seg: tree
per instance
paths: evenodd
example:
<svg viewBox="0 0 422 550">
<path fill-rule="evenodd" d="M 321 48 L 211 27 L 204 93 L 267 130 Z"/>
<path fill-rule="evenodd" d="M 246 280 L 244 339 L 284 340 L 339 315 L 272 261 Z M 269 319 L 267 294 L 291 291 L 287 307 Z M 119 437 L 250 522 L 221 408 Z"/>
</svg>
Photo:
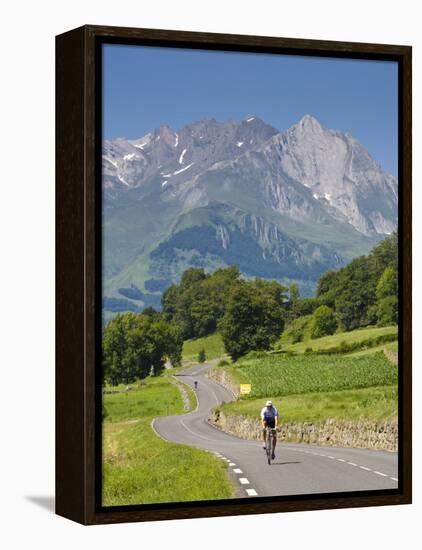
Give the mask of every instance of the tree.
<svg viewBox="0 0 422 550">
<path fill-rule="evenodd" d="M 387 326 L 393 324 L 397 324 L 398 320 L 398 271 L 393 267 L 387 267 L 383 272 L 378 282 L 376 290 L 377 304 L 377 324 L 380 326 Z"/>
<path fill-rule="evenodd" d="M 378 301 L 379 301 L 390 296 L 397 296 L 398 292 L 398 274 L 397 270 L 393 267 L 387 267 L 383 272 L 378 282 L 376 289 L 376 296 Z"/>
<path fill-rule="evenodd" d="M 162 298 L 163 316 L 167 321 L 172 321 L 180 327 L 184 338 L 202 337 L 215 331 L 218 323 L 224 314 L 226 303 L 224 299 L 228 294 L 232 285 L 239 279 L 240 273 L 236 265 L 217 270 L 212 274 L 206 274 L 202 268 L 189 268 L 183 274 L 179 285 L 173 285 L 165 291 Z"/>
<path fill-rule="evenodd" d="M 251 283 L 260 293 L 267 296 L 272 299 L 281 307 L 285 307 L 288 302 L 289 298 L 288 293 L 288 288 L 276 281 L 272 280 L 270 281 L 258 278 L 255 278 Z M 296 286 L 296 290 L 298 286 L 294 284 L 291 286 Z M 298 289 L 297 294 L 298 296 Z"/>
<path fill-rule="evenodd" d="M 228 298 L 225 314 L 219 326 L 226 351 L 230 354 L 234 361 L 251 350 L 264 350 L 269 349 L 271 345 L 280 335 L 284 326 L 283 313 L 283 308 L 270 296 L 264 292 L 258 290 L 252 282 L 240 281 L 232 290 Z"/>
<path fill-rule="evenodd" d="M 338 285 L 335 291 L 335 309 L 337 317 L 342 329 L 348 331 L 371 324 L 372 320 L 370 314 L 372 307 L 376 301 L 375 290 L 378 274 L 371 268 L 373 267 L 367 257 L 363 256 L 355 259 L 343 269 L 338 272 Z"/>
<path fill-rule="evenodd" d="M 199 351 L 198 358 L 198 362 L 200 363 L 204 363 L 206 360 L 206 354 L 204 349 L 203 348 Z"/>
<path fill-rule="evenodd" d="M 297 283 L 291 283 L 289 287 L 289 302 L 291 303 L 295 303 L 300 297 L 299 289 Z"/>
<path fill-rule="evenodd" d="M 398 322 L 398 296 L 387 296 L 381 300 L 378 304 L 377 311 L 377 318 L 379 326 L 387 326 L 399 323 Z"/>
<path fill-rule="evenodd" d="M 128 335 L 132 329 L 136 326 L 136 314 L 130 312 L 117 315 L 105 326 L 102 345 L 103 347 L 103 377 L 111 382 L 111 384 L 115 385 L 121 382 L 128 384 L 136 377 L 134 366 L 128 359 L 127 351 L 129 346 L 128 339 Z"/>
<path fill-rule="evenodd" d="M 390 289 L 383 292 L 384 296 L 390 296 L 392 278 L 390 269 L 397 273 L 398 255 L 397 234 L 393 233 L 377 244 L 368 256 L 360 256 L 336 272 L 328 272 L 321 276 L 317 289 L 317 299 L 320 303 L 333 308 L 343 330 L 350 330 L 376 323 L 378 319 L 378 306 L 381 298 L 377 293 L 377 287 L 381 276 L 388 267 L 391 279 L 383 281 L 383 286 L 390 285 Z"/>
<path fill-rule="evenodd" d="M 156 320 L 160 319 L 162 318 L 162 314 L 154 308 L 151 306 L 150 306 L 143 309 L 142 314 L 150 317 Z"/>
<path fill-rule="evenodd" d="M 318 282 L 316 296 L 319 297 L 329 292 L 335 287 L 337 282 L 338 276 L 337 272 L 333 271 L 328 271 L 321 276 Z"/>
<path fill-rule="evenodd" d="M 323 305 L 316 309 L 312 317 L 311 326 L 311 338 L 315 339 L 324 336 L 333 334 L 337 328 L 337 321 L 334 313 L 332 309 L 327 306 Z"/>
<path fill-rule="evenodd" d="M 173 365 L 180 364 L 183 341 L 177 328 L 162 320 L 155 320 L 151 316 L 140 314 L 126 313 L 118 315 L 109 322 L 104 329 L 103 344 L 103 366 L 104 378 L 114 385 L 122 382 L 126 384 L 147 377 L 151 372 L 155 375 L 160 374 L 163 370 L 166 358 L 169 357 Z"/>
</svg>

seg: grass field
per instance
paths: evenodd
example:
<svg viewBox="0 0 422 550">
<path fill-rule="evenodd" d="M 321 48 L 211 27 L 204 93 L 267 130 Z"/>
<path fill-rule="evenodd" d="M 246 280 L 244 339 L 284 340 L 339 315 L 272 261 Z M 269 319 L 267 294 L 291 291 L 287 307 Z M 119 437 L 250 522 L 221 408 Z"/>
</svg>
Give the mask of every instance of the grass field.
<svg viewBox="0 0 422 550">
<path fill-rule="evenodd" d="M 396 385 L 398 376 L 397 366 L 392 364 L 381 351 L 373 354 L 360 357 L 350 357 L 335 355 L 315 355 L 309 354 L 293 356 L 284 356 L 277 355 L 240 361 L 225 370 L 239 383 L 252 383 L 252 392 L 242 399 L 248 399 L 260 397 L 279 396 L 317 392 L 324 392 L 390 385 Z"/>
<path fill-rule="evenodd" d="M 233 489 L 226 472 L 227 468 L 224 463 L 206 452 L 183 445 L 166 442 L 156 435 L 151 426 L 152 418 L 162 415 L 183 413 L 183 403 L 178 389 L 166 375 L 145 380 L 142 385 L 133 384 L 134 390 L 115 394 L 106 394 L 103 401 L 106 416 L 103 425 L 103 506 L 216 499 L 232 497 Z"/>
<path fill-rule="evenodd" d="M 320 338 L 314 340 L 310 339 L 294 344 L 290 344 L 282 345 L 282 349 L 286 351 L 290 351 L 298 353 L 304 353 L 306 349 L 310 347 L 314 351 L 327 349 L 338 346 L 343 342 L 349 344 L 381 336 L 390 335 L 397 335 L 397 326 L 391 326 L 387 327 L 373 327 L 355 330 L 348 332 L 337 333 L 333 335 Z M 281 343 L 283 344 L 283 338 L 281 338 Z"/>
<path fill-rule="evenodd" d="M 225 354 L 223 342 L 219 333 L 215 333 L 205 337 L 185 341 L 183 348 L 183 361 L 190 362 L 197 361 L 199 353 L 201 349 L 205 350 L 207 360 L 214 359 L 221 357 Z"/>
<path fill-rule="evenodd" d="M 397 418 L 397 386 L 382 386 L 360 389 L 292 395 L 281 397 L 269 395 L 272 399 L 279 412 L 281 422 L 314 422 L 328 419 L 351 420 L 373 420 L 377 421 Z M 223 405 L 221 409 L 225 414 L 239 416 L 253 417 L 258 419 L 260 411 L 265 404 L 266 398 L 243 400 Z"/>
</svg>

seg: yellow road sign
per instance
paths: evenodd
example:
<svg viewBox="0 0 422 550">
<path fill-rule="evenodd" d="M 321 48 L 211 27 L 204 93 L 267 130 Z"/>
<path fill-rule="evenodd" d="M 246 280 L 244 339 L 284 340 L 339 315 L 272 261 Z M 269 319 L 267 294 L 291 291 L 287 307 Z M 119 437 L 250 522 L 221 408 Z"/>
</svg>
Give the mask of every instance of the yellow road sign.
<svg viewBox="0 0 422 550">
<path fill-rule="evenodd" d="M 240 384 L 240 393 L 243 394 L 247 394 L 251 392 L 251 384 Z"/>
</svg>

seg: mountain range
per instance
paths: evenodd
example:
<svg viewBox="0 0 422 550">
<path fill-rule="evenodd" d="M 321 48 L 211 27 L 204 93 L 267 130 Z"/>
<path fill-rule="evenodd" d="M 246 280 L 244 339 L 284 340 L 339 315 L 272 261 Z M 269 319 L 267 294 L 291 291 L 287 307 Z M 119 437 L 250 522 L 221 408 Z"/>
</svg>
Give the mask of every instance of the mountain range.
<svg viewBox="0 0 422 550">
<path fill-rule="evenodd" d="M 161 292 L 179 279 L 184 270 L 191 266 L 212 270 L 236 263 L 245 276 L 298 282 L 303 295 L 311 294 L 320 275 L 327 270 L 337 269 L 358 255 L 368 252 L 376 242 L 396 229 L 398 186 L 396 178 L 384 172 L 360 142 L 349 134 L 323 127 L 313 116 L 305 115 L 297 124 L 282 132 L 253 115 L 241 121 L 219 122 L 211 118 L 194 122 L 177 131 L 165 125 L 138 139 L 119 138 L 103 142 L 102 162 L 103 202 L 103 306 L 108 311 L 139 310 L 148 305 L 159 307 Z"/>
</svg>

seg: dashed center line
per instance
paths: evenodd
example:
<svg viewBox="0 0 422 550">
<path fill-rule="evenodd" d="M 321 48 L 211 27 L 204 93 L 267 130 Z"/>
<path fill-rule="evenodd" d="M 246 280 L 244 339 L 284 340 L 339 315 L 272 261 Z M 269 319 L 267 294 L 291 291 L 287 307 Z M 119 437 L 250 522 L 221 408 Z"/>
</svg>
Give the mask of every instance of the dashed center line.
<svg viewBox="0 0 422 550">
<path fill-rule="evenodd" d="M 307 450 L 299 449 L 295 449 L 296 452 L 307 454 L 311 454 L 315 456 L 325 457 L 332 460 L 336 460 L 339 462 L 345 463 L 354 467 L 358 467 L 365 471 L 371 472 L 377 475 L 388 478 L 394 481 L 398 482 L 398 479 L 394 477 L 384 473 L 373 470 L 365 466 L 362 466 L 350 461 L 330 455 L 326 455 L 321 453 L 312 452 Z"/>
<path fill-rule="evenodd" d="M 242 485 L 249 484 L 249 480 L 246 478 L 239 478 L 239 481 Z"/>
<path fill-rule="evenodd" d="M 246 494 L 247 492 L 248 496 L 257 496 L 258 494 L 255 489 L 246 489 Z"/>
<path fill-rule="evenodd" d="M 234 468 L 236 469 L 233 469 L 233 472 L 237 474 L 241 474 L 244 472 L 240 469 L 238 468 Z"/>
</svg>

